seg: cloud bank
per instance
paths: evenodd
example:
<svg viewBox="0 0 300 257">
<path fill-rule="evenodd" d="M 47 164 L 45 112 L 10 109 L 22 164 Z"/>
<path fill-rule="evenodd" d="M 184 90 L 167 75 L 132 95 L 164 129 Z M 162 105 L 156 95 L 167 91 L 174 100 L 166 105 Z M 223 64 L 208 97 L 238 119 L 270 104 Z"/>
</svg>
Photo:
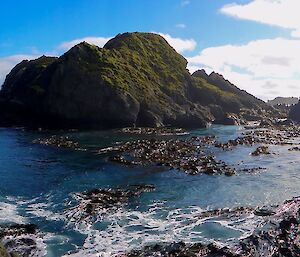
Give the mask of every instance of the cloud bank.
<svg viewBox="0 0 300 257">
<path fill-rule="evenodd" d="M 254 0 L 246 4 L 237 4 L 235 3 L 224 6 L 220 11 L 224 14 L 240 19 L 249 20 L 261 23 L 279 27 L 292 30 L 291 36 L 296 37 L 300 37 L 300 17 L 299 19 L 300 1 L 298 0 Z"/>
<path fill-rule="evenodd" d="M 96 45 L 100 47 L 103 47 L 107 41 L 108 41 L 112 38 L 110 37 L 83 37 L 85 38 L 80 38 L 69 41 L 64 42 L 59 45 L 59 49 L 65 50 L 66 51 L 73 47 L 74 46 L 84 41 L 90 44 Z"/>
<path fill-rule="evenodd" d="M 225 6 L 220 9 L 221 13 L 238 19 L 247 20 L 273 26 L 291 31 L 289 38 L 281 38 L 254 40 L 242 45 L 229 44 L 204 49 L 197 55 L 188 59 L 190 72 L 200 68 L 204 68 L 209 72 L 213 70 L 222 74 L 239 87 L 265 100 L 279 96 L 300 96 L 300 21 L 299 16 L 300 4 L 300 0 L 253 0 L 245 4 L 241 4 L 233 3 Z"/>
<path fill-rule="evenodd" d="M 192 51 L 196 49 L 197 44 L 195 40 L 191 38 L 192 39 L 184 39 L 176 37 L 172 37 L 172 36 L 168 34 L 153 32 L 160 35 L 166 39 L 166 40 L 177 52 L 182 53 L 186 52 L 187 51 Z"/>
<path fill-rule="evenodd" d="M 251 93 L 266 99 L 272 98 L 278 96 L 300 96 L 300 40 L 279 38 L 275 39 L 269 39 L 252 41 L 244 45 L 225 45 L 217 47 L 207 48 L 202 51 L 197 55 L 188 59 L 189 63 L 189 67 L 191 72 L 199 68 L 205 68 L 208 72 L 213 70 L 222 74 L 241 88 L 246 90 Z"/>
</svg>

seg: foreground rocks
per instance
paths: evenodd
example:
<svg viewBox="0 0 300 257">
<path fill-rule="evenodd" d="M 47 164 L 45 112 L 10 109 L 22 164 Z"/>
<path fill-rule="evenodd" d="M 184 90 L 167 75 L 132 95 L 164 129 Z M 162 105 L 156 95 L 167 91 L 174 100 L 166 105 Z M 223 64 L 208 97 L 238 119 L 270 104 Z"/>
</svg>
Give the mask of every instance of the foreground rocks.
<svg viewBox="0 0 300 257">
<path fill-rule="evenodd" d="M 245 256 L 266 256 L 275 257 L 286 256 L 293 257 L 300 256 L 300 229 L 299 225 L 300 219 L 300 198 L 298 197 L 284 202 L 284 204 L 272 210 L 267 213 L 268 218 L 263 227 L 259 229 L 249 237 L 241 241 L 241 249 Z"/>
<path fill-rule="evenodd" d="M 177 243 L 173 243 L 169 245 L 165 244 L 149 246 L 147 246 L 141 250 L 132 251 L 132 252 L 122 256 L 127 257 L 152 257 L 156 256 L 167 257 L 199 257 L 203 256 L 208 257 L 236 257 L 241 256 L 231 252 L 228 248 L 224 247 L 219 247 L 213 244 L 208 245 L 204 245 L 200 243 L 194 244 L 186 244 L 182 242 Z"/>
<path fill-rule="evenodd" d="M 206 245 L 201 243 L 187 244 L 182 242 L 167 244 L 164 243 L 147 246 L 139 250 L 134 250 L 126 254 L 119 256 L 134 257 L 152 257 L 156 256 L 169 257 L 174 256 L 229 257 L 235 256 L 240 257 L 296 257 L 300 256 L 300 197 L 296 197 L 291 200 L 285 201 L 282 205 L 269 207 L 264 207 L 255 209 L 247 208 L 220 209 L 203 213 L 200 218 L 207 217 L 227 217 L 229 220 L 233 217 L 245 217 L 244 214 L 252 214 L 259 219 L 258 225 L 254 232 L 249 236 L 236 242 L 235 244 L 226 246 L 219 244 L 210 244 Z"/>
<path fill-rule="evenodd" d="M 0 227 L 0 239 L 3 245 L 1 250 L 6 253 L 2 256 L 19 257 L 39 256 L 43 255 L 43 249 L 40 248 L 37 242 L 38 238 L 36 226 L 31 224 L 13 224 L 15 225 L 4 226 Z"/>
</svg>

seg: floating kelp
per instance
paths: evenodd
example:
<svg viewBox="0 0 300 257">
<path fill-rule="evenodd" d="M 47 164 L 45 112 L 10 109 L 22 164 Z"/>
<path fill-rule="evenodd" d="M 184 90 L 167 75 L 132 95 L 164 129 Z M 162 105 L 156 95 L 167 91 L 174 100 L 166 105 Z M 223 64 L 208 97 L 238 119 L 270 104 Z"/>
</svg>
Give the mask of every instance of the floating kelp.
<svg viewBox="0 0 300 257">
<path fill-rule="evenodd" d="M 177 136 L 182 135 L 187 135 L 189 134 L 185 129 L 181 128 L 163 127 L 156 127 L 158 128 L 152 127 L 129 127 L 118 130 L 123 133 L 133 134 L 148 135 L 162 135 L 160 136 L 175 135 Z"/>
<path fill-rule="evenodd" d="M 203 148 L 205 145 L 214 143 L 214 137 L 193 137 L 186 140 L 159 140 L 153 139 L 147 140 L 147 139 L 128 142 L 108 148 L 102 149 L 98 151 L 99 154 L 108 153 L 116 153 L 118 154 L 109 158 L 112 161 L 127 165 L 144 164 L 142 165 L 152 164 L 174 168 L 191 175 L 195 175 L 200 173 L 211 174 L 219 174 L 232 175 L 235 173 L 235 169 L 224 162 L 218 160 L 212 155 L 204 153 Z"/>
<path fill-rule="evenodd" d="M 69 148 L 77 150 L 81 149 L 78 142 L 76 142 L 68 137 L 69 136 L 60 136 L 54 135 L 48 138 L 43 138 L 34 140 L 33 143 L 40 144 L 48 146 L 53 146 L 61 148 Z"/>
</svg>

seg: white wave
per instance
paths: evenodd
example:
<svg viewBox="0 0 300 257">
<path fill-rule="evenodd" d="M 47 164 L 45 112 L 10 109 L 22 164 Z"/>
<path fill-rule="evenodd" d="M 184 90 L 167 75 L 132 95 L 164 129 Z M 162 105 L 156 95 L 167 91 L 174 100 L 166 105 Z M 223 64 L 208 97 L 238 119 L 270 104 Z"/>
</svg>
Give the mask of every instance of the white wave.
<svg viewBox="0 0 300 257">
<path fill-rule="evenodd" d="M 28 205 L 26 209 L 26 211 L 27 213 L 38 217 L 42 217 L 50 221 L 56 221 L 64 219 L 62 218 L 64 217 L 60 214 L 52 211 L 50 209 L 51 204 L 49 203 L 33 203 L 29 205 Z"/>
<path fill-rule="evenodd" d="M 15 204 L 4 202 L 0 202 L 0 224 L 9 223 L 13 223 L 24 224 L 26 221 L 26 219 L 18 214 L 17 207 L 19 207 Z"/>
<path fill-rule="evenodd" d="M 73 257 L 86 256 L 94 257 L 99 256 L 119 256 L 133 249 L 138 249 L 146 245 L 157 243 L 169 243 L 183 241 L 186 243 L 205 242 L 212 242 L 214 239 L 205 238 L 201 230 L 194 229 L 200 225 L 209 222 L 217 222 L 223 227 L 241 232 L 244 236 L 255 229 L 260 220 L 250 213 L 244 215 L 243 220 L 238 217 L 231 217 L 228 221 L 226 218 L 216 217 L 203 218 L 203 209 L 195 207 L 184 209 L 169 210 L 165 218 L 159 218 L 158 213 L 162 212 L 161 206 L 153 206 L 148 212 L 141 212 L 133 210 L 118 209 L 113 213 L 106 213 L 105 217 L 101 217 L 98 222 L 107 223 L 107 227 L 103 229 L 97 229 L 92 224 L 82 223 L 76 224 L 76 229 L 83 234 L 88 235 L 82 248 L 78 252 L 68 255 Z M 224 239 L 224 243 L 234 238 Z"/>
</svg>

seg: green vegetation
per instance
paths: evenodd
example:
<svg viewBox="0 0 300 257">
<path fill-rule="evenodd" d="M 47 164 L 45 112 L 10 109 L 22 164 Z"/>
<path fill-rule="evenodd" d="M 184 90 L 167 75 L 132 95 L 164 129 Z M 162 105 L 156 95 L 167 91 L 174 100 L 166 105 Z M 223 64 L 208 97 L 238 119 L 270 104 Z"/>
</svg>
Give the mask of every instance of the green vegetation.
<svg viewBox="0 0 300 257">
<path fill-rule="evenodd" d="M 196 86 L 203 90 L 203 94 L 205 92 L 209 95 L 213 94 L 214 95 L 220 98 L 222 97 L 233 98 L 238 97 L 235 93 L 222 90 L 218 87 L 209 83 L 203 79 L 201 78 L 194 78 Z"/>
<path fill-rule="evenodd" d="M 81 68 L 81 73 L 101 79 L 104 83 L 113 87 L 116 89 L 128 92 L 140 101 L 148 100 L 155 100 L 156 97 L 164 94 L 161 90 L 173 91 L 179 94 L 184 94 L 184 81 L 186 76 L 189 76 L 186 67 L 187 63 L 185 59 L 181 56 L 160 36 L 148 33 L 127 33 L 118 36 L 110 41 L 101 49 L 95 46 L 84 43 L 78 45 L 65 54 L 65 58 L 71 56 L 77 55 L 77 63 Z"/>
</svg>

